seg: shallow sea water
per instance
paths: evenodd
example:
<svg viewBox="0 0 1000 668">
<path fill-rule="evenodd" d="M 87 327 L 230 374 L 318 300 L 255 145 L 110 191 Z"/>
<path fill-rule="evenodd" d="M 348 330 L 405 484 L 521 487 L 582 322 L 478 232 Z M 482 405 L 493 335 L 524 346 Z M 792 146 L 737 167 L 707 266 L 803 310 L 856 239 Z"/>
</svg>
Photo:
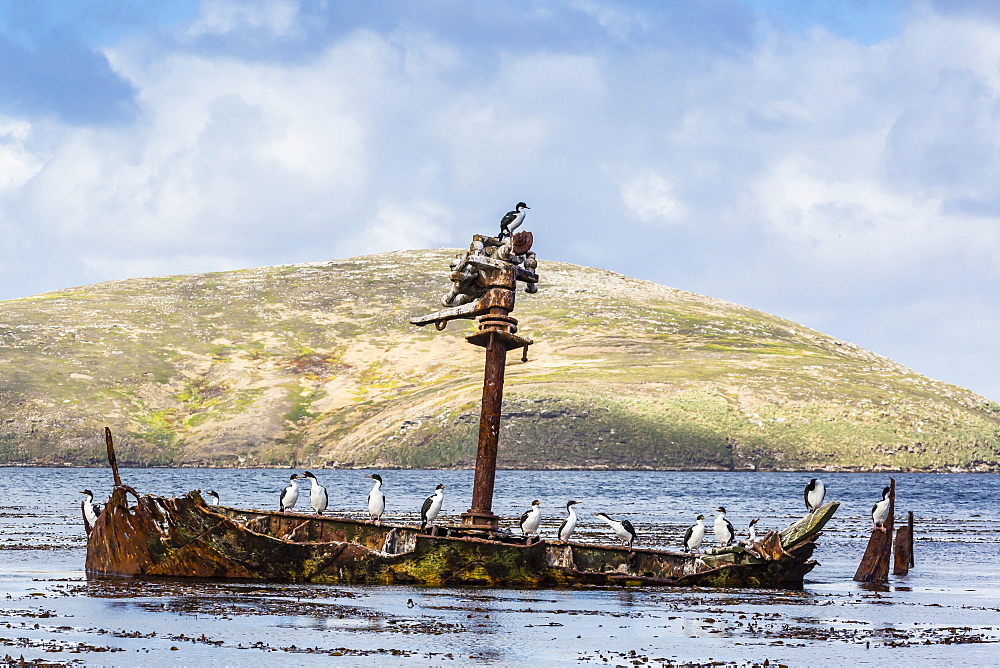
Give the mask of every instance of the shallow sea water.
<svg viewBox="0 0 1000 668">
<path fill-rule="evenodd" d="M 916 517 L 915 569 L 881 587 L 865 587 L 851 580 L 870 534 L 869 509 L 888 480 L 887 474 L 822 474 L 829 499 L 843 504 L 821 537 L 815 557 L 820 563 L 807 577 L 804 591 L 661 589 L 502 590 L 109 579 L 88 579 L 84 573 L 85 537 L 79 510 L 80 490 L 88 487 L 102 501 L 112 489 L 109 469 L 0 469 L 0 656 L 89 665 L 294 665 L 344 664 L 665 665 L 673 664 L 902 665 L 1000 665 L 1000 476 L 963 474 L 897 474 L 897 523 L 911 509 Z M 802 489 L 813 473 L 779 473 L 500 471 L 493 508 L 511 527 L 534 498 L 544 505 L 543 535 L 553 535 L 569 498 L 581 501 L 580 540 L 613 542 L 609 530 L 591 514 L 600 511 L 633 521 L 643 546 L 674 548 L 698 512 L 712 521 L 715 508 L 722 504 L 739 532 L 756 516 L 761 529 L 781 528 L 803 515 Z M 124 469 L 122 479 L 143 493 L 179 495 L 192 489 L 217 490 L 226 506 L 273 509 L 291 470 Z M 416 522 L 420 504 L 439 482 L 447 485 L 442 520 L 456 522 L 471 498 L 472 471 L 382 471 L 388 500 L 387 521 Z M 364 471 L 316 471 L 330 493 L 330 507 L 336 514 L 363 517 L 370 481 Z M 298 510 L 308 509 L 308 495 L 301 495 Z"/>
</svg>

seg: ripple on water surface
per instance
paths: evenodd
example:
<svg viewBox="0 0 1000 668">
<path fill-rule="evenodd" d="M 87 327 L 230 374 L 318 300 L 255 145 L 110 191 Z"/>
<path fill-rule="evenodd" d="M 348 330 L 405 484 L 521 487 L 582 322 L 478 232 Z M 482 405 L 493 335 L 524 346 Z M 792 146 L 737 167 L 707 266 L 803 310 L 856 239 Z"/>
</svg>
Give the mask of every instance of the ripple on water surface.
<svg viewBox="0 0 1000 668">
<path fill-rule="evenodd" d="M 0 492 L 9 502 L 0 512 L 0 591 L 7 592 L 0 607 L 0 654 L 67 663 L 137 664 L 186 664 L 327 663 L 333 657 L 375 663 L 576 663 L 762 662 L 816 665 L 944 663 L 993 663 L 1000 646 L 998 476 L 897 474 L 897 511 L 916 513 L 916 569 L 882 587 L 863 587 L 851 580 L 869 534 L 869 508 L 889 476 L 877 474 L 823 474 L 830 500 L 841 501 L 842 507 L 819 541 L 818 565 L 801 592 L 677 589 L 643 590 L 595 589 L 527 591 L 396 587 L 351 587 L 221 582 L 86 579 L 82 572 L 85 544 L 79 513 L 80 490 L 90 488 L 100 500 L 110 491 L 108 470 L 0 469 Z M 811 473 L 499 472 L 494 510 L 512 522 L 536 497 L 544 503 L 543 535 L 554 533 L 567 498 L 582 500 L 580 539 L 613 542 L 613 537 L 590 513 L 601 511 L 633 521 L 644 545 L 673 548 L 698 512 L 710 517 L 723 504 L 739 531 L 755 516 L 763 529 L 783 527 L 803 513 L 801 490 Z M 180 470 L 123 470 L 127 482 L 144 492 L 173 495 L 197 488 L 219 490 L 226 505 L 273 508 L 288 470 Z M 393 520 L 415 521 L 420 503 L 440 481 L 448 485 L 444 513 L 453 521 L 467 507 L 472 476 L 470 471 L 383 471 Z M 331 493 L 331 507 L 346 515 L 363 516 L 369 480 L 360 471 L 323 471 L 318 473 Z"/>
</svg>

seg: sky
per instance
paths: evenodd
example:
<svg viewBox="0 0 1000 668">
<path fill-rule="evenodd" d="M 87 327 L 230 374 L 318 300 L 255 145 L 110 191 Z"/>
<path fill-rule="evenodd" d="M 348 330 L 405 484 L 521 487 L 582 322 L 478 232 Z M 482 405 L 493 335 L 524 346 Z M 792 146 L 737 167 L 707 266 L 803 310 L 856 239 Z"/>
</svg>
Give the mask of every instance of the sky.
<svg viewBox="0 0 1000 668">
<path fill-rule="evenodd" d="M 880 353 L 922 374 L 1000 398 L 1000 2 L 952 0 L 721 0 L 634 2 L 587 0 L 288 1 L 0 0 L 0 301 L 109 280 L 329 260 L 392 250 L 467 246 L 473 233 L 495 233 L 503 213 L 525 200 L 542 278 L 546 259 L 594 266 L 760 309 Z"/>
</svg>

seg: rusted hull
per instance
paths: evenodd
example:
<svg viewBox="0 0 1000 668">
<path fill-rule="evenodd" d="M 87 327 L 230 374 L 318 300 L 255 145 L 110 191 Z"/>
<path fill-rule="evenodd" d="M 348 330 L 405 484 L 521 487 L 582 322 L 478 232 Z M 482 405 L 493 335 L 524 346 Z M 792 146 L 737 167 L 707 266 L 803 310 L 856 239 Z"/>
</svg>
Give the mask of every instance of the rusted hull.
<svg viewBox="0 0 1000 668">
<path fill-rule="evenodd" d="M 608 585 L 802 588 L 802 578 L 816 563 L 810 560 L 816 536 L 838 505 L 832 504 L 787 530 L 748 549 L 741 547 L 717 554 L 693 555 L 657 550 L 633 550 L 580 543 L 538 542 L 528 545 L 515 536 L 491 541 L 457 527 L 446 536 L 430 536 L 413 527 L 378 525 L 353 520 L 241 510 L 206 505 L 197 491 L 182 497 L 139 496 L 126 487 L 117 487 L 88 540 L 86 570 L 92 575 L 251 579 L 292 582 L 547 587 L 587 585 Z M 128 494 L 136 498 L 130 507 Z"/>
</svg>

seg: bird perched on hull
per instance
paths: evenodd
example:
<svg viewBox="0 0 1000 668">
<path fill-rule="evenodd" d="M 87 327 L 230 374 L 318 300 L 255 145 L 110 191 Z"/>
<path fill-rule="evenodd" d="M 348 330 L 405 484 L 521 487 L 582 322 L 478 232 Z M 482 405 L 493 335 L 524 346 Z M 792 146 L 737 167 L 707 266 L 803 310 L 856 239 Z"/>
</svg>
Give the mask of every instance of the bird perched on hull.
<svg viewBox="0 0 1000 668">
<path fill-rule="evenodd" d="M 380 525 L 380 519 L 385 510 L 385 505 L 386 499 L 385 495 L 381 490 L 383 482 L 381 477 L 377 474 L 366 476 L 376 481 L 368 496 L 368 510 L 370 518 L 376 525 Z"/>
<path fill-rule="evenodd" d="M 541 521 L 540 504 L 540 500 L 534 500 L 530 510 L 524 512 L 520 518 L 519 525 L 524 536 L 536 535 Z"/>
<path fill-rule="evenodd" d="M 684 552 L 694 551 L 698 551 L 705 534 L 704 515 L 698 515 L 695 524 L 687 529 L 683 539 Z"/>
<path fill-rule="evenodd" d="M 507 212 L 503 217 L 500 223 L 500 232 L 497 238 L 501 242 L 506 237 L 512 236 L 514 230 L 518 228 L 523 222 L 525 215 L 525 210 L 530 208 L 523 202 L 518 202 L 514 210 Z"/>
<path fill-rule="evenodd" d="M 726 517 L 726 512 L 725 508 L 721 506 L 717 508 L 717 514 L 713 525 L 714 533 L 721 547 L 727 547 L 736 535 L 732 524 Z"/>
<path fill-rule="evenodd" d="M 809 481 L 804 490 L 804 496 L 805 504 L 810 514 L 814 512 L 822 506 L 825 495 L 825 485 L 819 480 L 814 478 Z"/>
<path fill-rule="evenodd" d="M 756 542 L 756 526 L 760 518 L 755 518 L 750 521 L 748 528 L 748 542 Z"/>
<path fill-rule="evenodd" d="M 443 491 L 445 488 L 445 484 L 439 484 L 435 489 L 435 493 L 426 498 L 421 507 L 421 530 L 425 529 L 428 525 L 432 525 L 432 534 L 434 531 L 434 524 L 443 504 Z"/>
<path fill-rule="evenodd" d="M 567 542 L 575 529 L 577 522 L 577 516 L 574 506 L 583 503 L 573 500 L 569 500 L 566 506 L 568 515 L 561 524 L 558 530 L 557 535 L 558 539 L 564 542 Z"/>
<path fill-rule="evenodd" d="M 84 521 L 85 529 L 87 536 L 91 533 L 101 512 L 101 506 L 93 503 L 93 494 L 88 488 L 80 492 L 86 497 L 81 503 L 81 509 Z"/>
<path fill-rule="evenodd" d="M 326 488 L 320 485 L 315 475 L 306 470 L 302 476 L 309 479 L 311 483 L 310 496 L 310 501 L 316 515 L 321 515 L 326 509 L 328 505 L 328 494 Z"/>
<path fill-rule="evenodd" d="M 210 497 L 209 504 L 215 506 L 219 505 L 220 499 L 219 494 L 213 490 L 209 490 L 206 495 Z"/>
<path fill-rule="evenodd" d="M 627 519 L 620 521 L 614 520 L 605 513 L 601 512 L 594 514 L 605 522 L 613 529 L 617 536 L 631 551 L 634 542 L 637 538 L 637 534 L 631 522 Z"/>
<path fill-rule="evenodd" d="M 290 512 L 296 504 L 299 496 L 299 487 L 296 481 L 300 476 L 297 474 L 292 474 L 289 479 L 290 481 L 289 485 L 284 488 L 280 494 L 279 503 L 281 511 L 286 514 Z"/>
<path fill-rule="evenodd" d="M 889 516 L 890 504 L 889 496 L 891 489 L 888 485 L 883 490 L 882 495 L 882 499 L 873 505 L 871 513 L 875 529 L 884 532 L 888 531 L 884 525 Z"/>
</svg>

